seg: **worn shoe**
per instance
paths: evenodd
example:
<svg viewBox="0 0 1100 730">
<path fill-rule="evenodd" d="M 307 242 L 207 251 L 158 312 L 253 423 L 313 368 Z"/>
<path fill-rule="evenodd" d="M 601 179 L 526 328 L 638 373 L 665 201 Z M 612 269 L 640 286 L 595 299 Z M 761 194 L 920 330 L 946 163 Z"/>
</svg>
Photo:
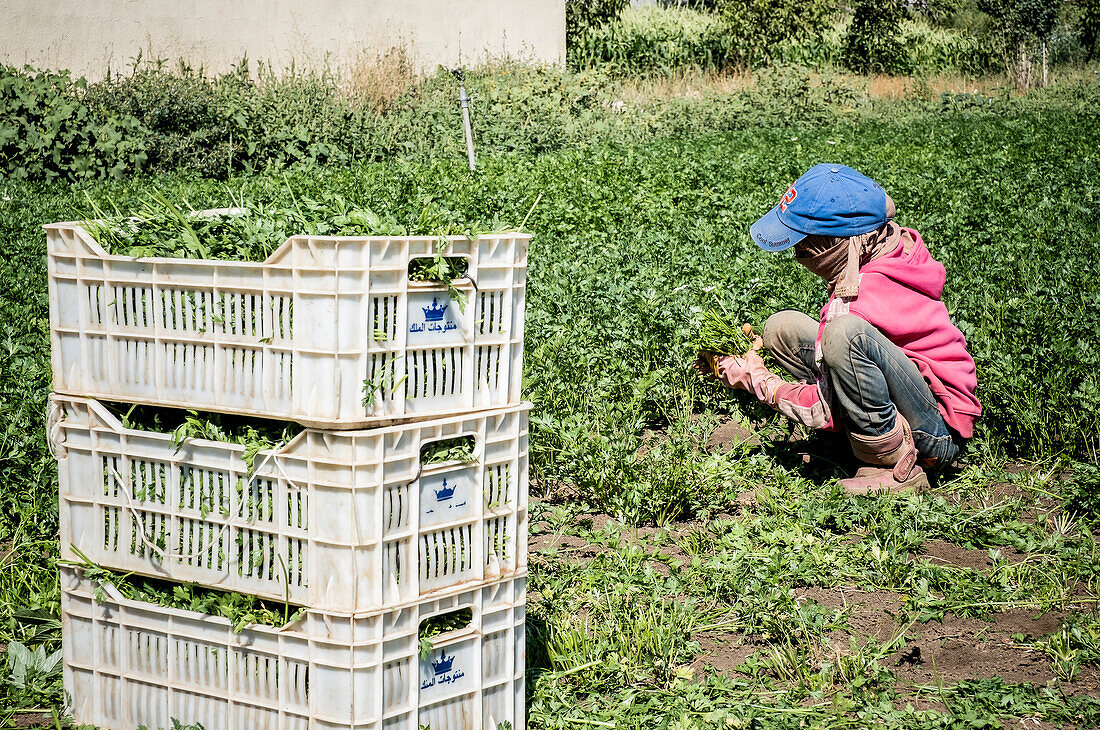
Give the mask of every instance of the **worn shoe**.
<svg viewBox="0 0 1100 730">
<path fill-rule="evenodd" d="M 897 493 L 913 490 L 919 491 L 929 487 L 927 476 L 921 467 L 915 467 L 906 479 L 900 482 L 895 477 L 893 468 L 866 466 L 857 470 L 855 476 L 839 481 L 847 494 L 856 495 L 863 495 L 878 492 Z"/>
<path fill-rule="evenodd" d="M 897 414 L 894 427 L 885 434 L 876 437 L 849 432 L 849 438 L 855 457 L 872 466 L 862 467 L 853 478 L 841 480 L 840 484 L 848 494 L 866 494 L 878 491 L 884 491 L 894 493 L 911 489 L 928 488 L 927 476 L 917 463 L 919 456 L 909 425 L 901 414 Z"/>
</svg>

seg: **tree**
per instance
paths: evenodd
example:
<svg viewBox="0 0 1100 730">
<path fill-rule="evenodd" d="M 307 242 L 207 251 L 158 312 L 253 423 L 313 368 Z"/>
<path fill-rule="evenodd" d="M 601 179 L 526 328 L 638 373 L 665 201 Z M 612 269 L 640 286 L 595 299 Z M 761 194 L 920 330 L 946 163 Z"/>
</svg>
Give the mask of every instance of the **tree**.
<svg viewBox="0 0 1100 730">
<path fill-rule="evenodd" d="M 900 35 L 900 25 L 903 13 L 902 0 L 859 0 L 845 40 L 842 55 L 843 63 L 854 72 L 861 73 L 883 72 L 892 73 L 900 70 L 904 56 Z"/>
<path fill-rule="evenodd" d="M 979 8 L 993 19 L 994 36 L 1000 41 L 1007 73 L 1020 91 L 1027 91 L 1035 84 L 1034 68 L 1038 58 L 1041 65 L 1041 82 L 1045 87 L 1047 80 L 1047 42 L 1055 27 L 1061 8 L 1062 0 L 979 0 Z"/>
<path fill-rule="evenodd" d="M 1086 60 L 1091 61 L 1097 56 L 1098 46 L 1098 40 L 1100 40 L 1100 0 L 1076 0 L 1077 16 L 1076 23 L 1080 41 L 1086 52 Z"/>
</svg>

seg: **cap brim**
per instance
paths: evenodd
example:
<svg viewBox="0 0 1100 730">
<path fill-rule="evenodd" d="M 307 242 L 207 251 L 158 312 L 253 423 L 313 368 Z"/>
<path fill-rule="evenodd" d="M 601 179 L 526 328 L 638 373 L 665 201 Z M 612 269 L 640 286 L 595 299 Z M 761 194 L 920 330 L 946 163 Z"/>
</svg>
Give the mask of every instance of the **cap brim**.
<svg viewBox="0 0 1100 730">
<path fill-rule="evenodd" d="M 799 243 L 807 234 L 794 230 L 783 224 L 779 217 L 779 207 L 778 205 L 750 226 L 750 235 L 759 247 L 767 251 L 782 251 Z"/>
</svg>

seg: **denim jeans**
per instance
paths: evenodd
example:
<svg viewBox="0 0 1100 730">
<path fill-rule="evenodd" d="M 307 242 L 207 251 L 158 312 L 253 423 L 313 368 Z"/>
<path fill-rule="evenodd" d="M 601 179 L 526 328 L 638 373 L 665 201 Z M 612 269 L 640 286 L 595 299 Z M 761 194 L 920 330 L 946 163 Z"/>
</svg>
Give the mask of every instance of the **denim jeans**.
<svg viewBox="0 0 1100 730">
<path fill-rule="evenodd" d="M 826 325 L 822 337 L 822 357 L 828 369 L 830 381 L 840 407 L 840 419 L 850 431 L 867 436 L 881 436 L 895 427 L 896 413 L 901 413 L 911 427 L 917 449 L 925 463 L 933 468 L 950 464 L 958 452 L 959 446 L 943 419 L 928 385 L 913 362 L 877 328 L 855 315 L 841 315 Z M 820 372 L 814 356 L 819 323 L 804 313 L 785 309 L 769 317 L 764 326 L 764 345 L 790 374 L 801 381 L 814 382 Z"/>
</svg>

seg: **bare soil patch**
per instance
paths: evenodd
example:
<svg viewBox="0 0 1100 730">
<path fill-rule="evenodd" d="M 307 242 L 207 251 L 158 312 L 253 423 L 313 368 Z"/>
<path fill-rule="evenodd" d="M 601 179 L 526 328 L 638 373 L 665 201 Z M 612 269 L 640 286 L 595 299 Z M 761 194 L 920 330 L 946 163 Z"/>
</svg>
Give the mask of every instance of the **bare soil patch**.
<svg viewBox="0 0 1100 730">
<path fill-rule="evenodd" d="M 691 555 L 675 542 L 670 543 L 659 547 L 659 553 L 675 561 L 686 564 L 691 561 Z"/>
<path fill-rule="evenodd" d="M 694 662 L 690 665 L 696 676 L 708 674 L 726 674 L 734 672 L 749 657 L 767 644 L 738 633 L 714 631 L 702 633 L 692 637 L 701 644 L 701 650 Z"/>
<path fill-rule="evenodd" d="M 973 569 L 979 571 L 989 566 L 988 554 L 985 550 L 964 548 L 951 543 L 938 540 L 928 540 L 923 544 L 921 553 L 915 556 L 910 555 L 911 560 L 928 559 L 931 563 Z"/>
<path fill-rule="evenodd" d="M 1038 616 L 1028 609 L 1014 609 L 993 615 L 991 621 L 947 615 L 942 621 L 910 625 L 899 649 L 884 660 L 884 665 L 896 671 L 900 683 L 914 685 L 951 685 L 963 680 L 1000 676 L 1007 682 L 1044 685 L 1055 680 L 1049 660 L 1043 653 L 1013 639 L 1013 634 L 1021 634 L 1030 639 L 1057 632 L 1065 614 L 1053 611 Z M 872 639 L 881 645 L 892 640 L 908 623 L 904 617 L 904 595 L 887 591 L 865 591 L 853 587 L 799 588 L 795 599 L 802 601 L 812 600 L 823 606 L 847 611 L 849 630 L 830 632 L 828 640 L 843 652 L 853 637 L 858 645 Z M 731 671 L 766 644 L 738 634 L 698 636 L 702 649 L 696 665 L 713 667 L 713 671 Z M 1100 669 L 1086 666 L 1074 683 L 1063 683 L 1067 694 L 1100 694 Z M 937 701 L 913 698 L 915 709 L 943 709 Z"/>
<path fill-rule="evenodd" d="M 706 442 L 706 449 L 713 452 L 727 450 L 741 443 L 747 442 L 754 446 L 759 444 L 759 440 L 747 429 L 731 418 L 720 423 L 711 434 Z"/>
<path fill-rule="evenodd" d="M 1086 695 L 1096 697 L 1100 696 L 1100 667 L 1092 666 L 1083 666 L 1079 675 L 1073 682 L 1063 682 L 1062 687 L 1064 693 L 1069 696 L 1082 695 Z"/>
<path fill-rule="evenodd" d="M 21 729 L 38 728 L 42 728 L 52 723 L 52 719 L 50 715 L 39 712 L 29 712 L 19 711 L 10 719 L 11 727 Z"/>
<path fill-rule="evenodd" d="M 970 549 L 941 540 L 926 540 L 923 544 L 920 553 L 910 553 L 908 557 L 910 561 L 928 560 L 933 564 L 972 569 L 981 572 L 994 566 L 988 549 L 982 548 Z M 997 546 L 994 550 L 999 553 L 1002 560 L 1014 565 L 1026 561 L 1029 555 L 1009 546 Z"/>
<path fill-rule="evenodd" d="M 564 533 L 541 533 L 529 535 L 528 548 L 530 553 L 550 553 L 562 556 L 568 556 L 568 560 L 590 560 L 598 555 L 609 551 L 608 547 L 590 542 L 584 538 L 575 535 Z"/>
<path fill-rule="evenodd" d="M 916 684 L 952 684 L 965 679 L 999 676 L 1009 683 L 1046 684 L 1055 678 L 1048 659 L 1043 653 L 1012 639 L 1013 634 L 1035 637 L 1051 633 L 1058 629 L 1064 617 L 1059 611 L 1037 616 L 1027 609 L 1014 609 L 993 616 L 993 621 L 947 615 L 942 621 L 914 625 L 909 631 L 906 647 L 892 657 L 900 681 Z"/>
<path fill-rule="evenodd" d="M 926 711 L 942 713 L 948 713 L 949 709 L 946 704 L 939 700 L 915 695 L 905 698 L 905 703 L 911 705 L 915 711 L 922 712 Z"/>
<path fill-rule="evenodd" d="M 559 505 L 581 501 L 582 495 L 576 485 L 570 482 L 551 480 L 538 480 L 531 478 L 529 491 L 544 503 L 551 505 Z"/>
<path fill-rule="evenodd" d="M 646 550 L 655 558 L 660 555 L 660 559 L 651 559 L 650 563 L 663 575 L 670 575 L 670 568 L 663 560 L 667 559 L 684 563 L 691 561 L 691 554 L 682 547 L 682 542 L 686 536 L 705 528 L 706 523 L 699 520 L 673 522 L 663 527 L 643 526 L 625 531 L 623 536 L 634 542 L 639 542 L 651 550 Z"/>
<path fill-rule="evenodd" d="M 798 590 L 796 600 L 812 600 L 825 607 L 848 611 L 847 621 L 853 635 L 860 639 L 872 638 L 879 642 L 885 642 L 893 638 L 899 628 L 897 618 L 903 610 L 903 596 L 889 591 L 865 591 L 852 587 L 838 587 L 828 588 L 811 587 Z M 830 634 L 829 638 L 835 645 L 839 641 L 844 647 L 848 645 L 847 632 L 838 631 Z"/>
</svg>

